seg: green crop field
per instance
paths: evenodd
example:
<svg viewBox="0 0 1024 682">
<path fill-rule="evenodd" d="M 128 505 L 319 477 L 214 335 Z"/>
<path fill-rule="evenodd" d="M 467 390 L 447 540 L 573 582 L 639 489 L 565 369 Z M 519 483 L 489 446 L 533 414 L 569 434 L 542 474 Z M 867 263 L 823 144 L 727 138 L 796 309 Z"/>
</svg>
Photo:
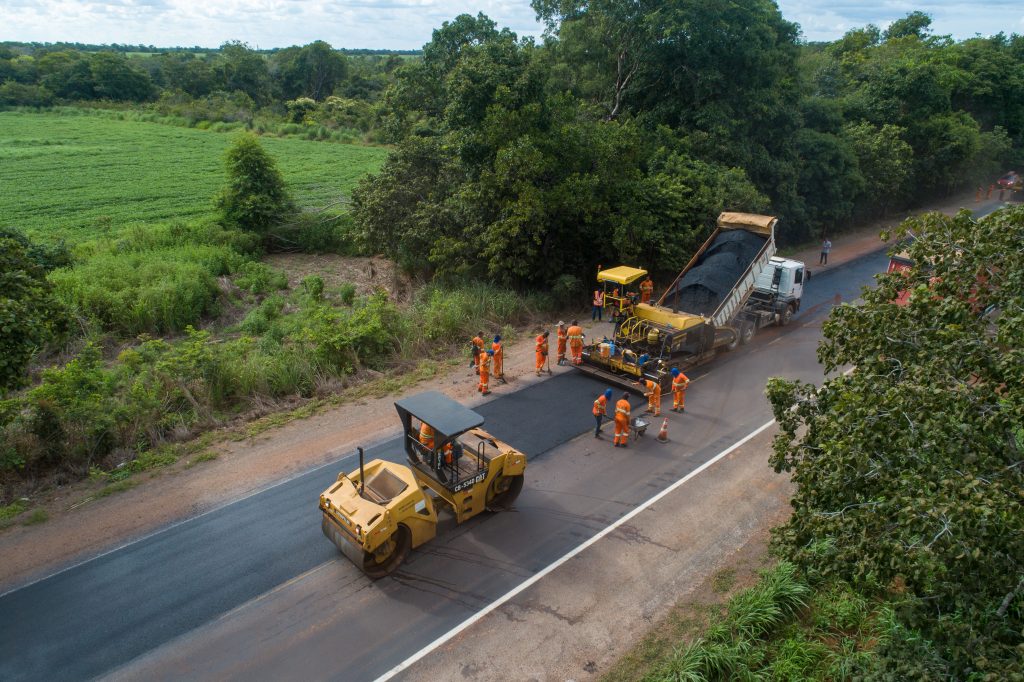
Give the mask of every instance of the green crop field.
<svg viewBox="0 0 1024 682">
<path fill-rule="evenodd" d="M 0 112 L 0 227 L 14 227 L 36 236 L 60 236 L 74 241 L 124 226 L 194 219 L 212 212 L 212 198 L 225 183 L 223 153 L 235 135 L 85 114 Z M 361 177 L 380 168 L 388 152 L 383 148 L 290 139 L 262 138 L 263 147 L 274 158 L 297 202 L 308 207 L 334 204 L 347 195 Z"/>
</svg>

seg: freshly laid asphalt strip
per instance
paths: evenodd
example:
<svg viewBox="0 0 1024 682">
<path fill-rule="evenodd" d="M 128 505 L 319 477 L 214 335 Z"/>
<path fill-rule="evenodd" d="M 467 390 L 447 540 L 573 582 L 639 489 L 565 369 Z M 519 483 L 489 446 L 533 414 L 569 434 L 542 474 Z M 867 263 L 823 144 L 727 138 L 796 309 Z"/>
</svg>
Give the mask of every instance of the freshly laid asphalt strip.
<svg viewBox="0 0 1024 682">
<path fill-rule="evenodd" d="M 174 637 L 184 633 L 314 567 L 339 556 L 336 549 L 321 535 L 317 496 L 333 482 L 341 469 L 350 470 L 356 465 L 352 455 L 337 463 L 311 471 L 284 485 L 277 486 L 10 593 L 0 599 L 0 680 L 89 678 L 117 666 Z M 487 419 L 484 428 L 534 458 L 593 427 L 589 400 L 578 406 L 579 396 L 597 395 L 604 388 L 586 375 L 571 371 L 474 408 Z M 380 457 L 403 461 L 398 438 L 367 449 L 366 459 Z"/>
</svg>

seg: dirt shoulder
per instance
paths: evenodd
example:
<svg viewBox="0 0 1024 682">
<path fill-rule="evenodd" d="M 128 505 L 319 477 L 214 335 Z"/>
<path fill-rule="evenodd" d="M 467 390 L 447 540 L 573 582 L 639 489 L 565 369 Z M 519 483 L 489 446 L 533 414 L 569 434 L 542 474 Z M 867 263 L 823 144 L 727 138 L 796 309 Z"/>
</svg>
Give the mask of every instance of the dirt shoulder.
<svg viewBox="0 0 1024 682">
<path fill-rule="evenodd" d="M 300 420 L 294 420 L 247 439 L 243 430 L 223 434 L 225 439 L 171 465 L 142 473 L 107 489 L 88 481 L 54 489 L 43 497 L 31 501 L 31 506 L 44 512 L 48 522 L 14 526 L 0 532 L 0 591 L 8 590 L 76 562 L 144 536 L 170 524 L 243 497 L 274 483 L 334 460 L 352 451 L 357 445 L 371 443 L 397 431 L 393 402 L 399 395 L 357 399 Z M 506 345 L 505 373 L 509 383 L 492 385 L 493 398 L 542 380 L 533 374 L 533 343 L 531 333 Z M 476 376 L 465 364 L 455 364 L 403 391 L 438 390 L 470 406 L 482 400 L 476 389 Z M 878 231 L 898 224 L 905 215 L 832 237 L 833 246 L 829 269 L 880 247 Z M 786 255 L 806 261 L 812 271 L 818 268 L 818 247 L 814 246 Z M 974 205 L 972 196 L 965 195 L 934 209 L 952 213 L 962 205 Z M 612 331 L 609 323 L 596 327 L 584 324 L 590 338 Z M 555 374 L 573 369 L 552 365 Z M 105 489 L 119 492 L 104 495 Z M 557 319 L 548 323 L 552 330 Z"/>
</svg>

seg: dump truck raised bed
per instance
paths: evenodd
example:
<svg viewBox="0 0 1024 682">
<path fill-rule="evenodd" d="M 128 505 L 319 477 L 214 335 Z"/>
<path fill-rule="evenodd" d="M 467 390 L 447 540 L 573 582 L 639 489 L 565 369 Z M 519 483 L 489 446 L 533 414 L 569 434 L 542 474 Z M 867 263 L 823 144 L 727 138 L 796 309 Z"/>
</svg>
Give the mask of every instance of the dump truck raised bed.
<svg viewBox="0 0 1024 682">
<path fill-rule="evenodd" d="M 644 378 L 659 382 L 665 389 L 670 385 L 672 367 L 684 369 L 713 358 L 720 349 L 730 350 L 748 342 L 759 328 L 772 324 L 786 325 L 799 309 L 806 270 L 803 262 L 775 257 L 774 217 L 725 211 L 719 216 L 716 229 L 654 305 L 639 303 L 632 305 L 629 315 L 618 323 L 613 337 L 584 346 L 581 370 L 629 389 L 636 389 L 634 382 Z"/>
<path fill-rule="evenodd" d="M 360 469 L 349 474 L 340 473 L 335 483 L 319 496 L 323 533 L 358 567 L 370 578 L 378 579 L 395 571 L 411 550 L 433 539 L 436 535 L 439 507 L 449 509 L 459 524 L 486 510 L 499 511 L 509 508 L 522 490 L 526 465 L 526 455 L 482 430 L 483 417 L 440 393 L 431 391 L 400 400 L 395 403 L 403 429 L 402 440 L 408 466 L 379 458 L 364 464 L 360 447 Z"/>
</svg>

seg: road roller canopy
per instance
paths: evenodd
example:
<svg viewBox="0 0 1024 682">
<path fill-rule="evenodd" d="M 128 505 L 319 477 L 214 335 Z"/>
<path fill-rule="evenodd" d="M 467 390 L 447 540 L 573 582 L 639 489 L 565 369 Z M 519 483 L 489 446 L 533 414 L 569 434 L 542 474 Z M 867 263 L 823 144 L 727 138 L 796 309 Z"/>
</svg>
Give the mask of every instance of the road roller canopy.
<svg viewBox="0 0 1024 682">
<path fill-rule="evenodd" d="M 599 271 L 597 277 L 598 282 L 610 282 L 624 286 L 632 283 L 647 275 L 647 270 L 626 266 L 620 266 L 613 268 Z"/>
<path fill-rule="evenodd" d="M 436 441 L 439 445 L 467 431 L 483 424 L 485 420 L 482 416 L 439 392 L 429 391 L 396 401 L 395 405 L 406 432 L 410 432 L 412 416 L 434 428 Z"/>
</svg>

